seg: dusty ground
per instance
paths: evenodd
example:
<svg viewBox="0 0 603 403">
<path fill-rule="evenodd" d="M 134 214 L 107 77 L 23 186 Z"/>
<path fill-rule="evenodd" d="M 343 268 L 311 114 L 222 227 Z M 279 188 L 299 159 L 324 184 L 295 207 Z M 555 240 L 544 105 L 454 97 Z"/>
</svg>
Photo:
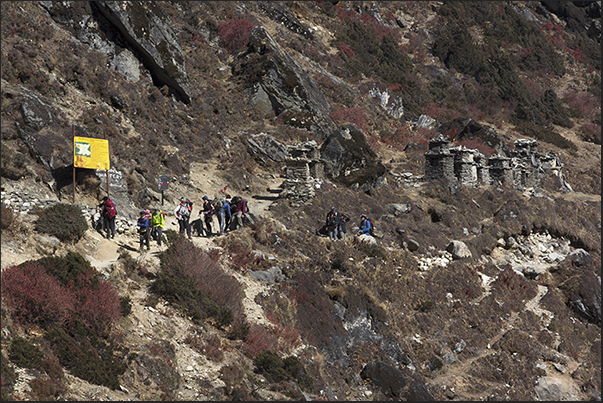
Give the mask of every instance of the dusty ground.
<svg viewBox="0 0 603 403">
<path fill-rule="evenodd" d="M 133 291 L 131 298 L 132 312 L 117 326 L 125 331 L 129 346 L 141 346 L 158 337 L 167 338 L 176 346 L 178 371 L 182 376 L 182 386 L 178 396 L 180 400 L 206 400 L 197 387 L 200 379 L 206 379 L 219 387 L 219 369 L 231 360 L 242 359 L 234 354 L 226 354 L 223 363 L 216 364 L 191 348 L 184 342 L 185 337 L 190 334 L 192 324 L 173 308 L 160 302 L 155 308 L 146 306 L 144 302 L 147 296 L 147 290 L 131 283 Z M 157 255 L 160 250 L 165 249 L 165 244 L 160 247 L 152 240 L 150 252 L 138 252 L 138 237 L 134 234 L 116 234 L 115 239 L 108 240 L 95 231 L 89 230 L 76 247 L 101 273 L 110 276 L 116 268 L 120 248 L 127 249 L 134 259 L 144 262 L 151 272 L 158 270 L 159 262 Z M 73 400 L 145 400 L 144 396 L 133 395 L 128 390 L 114 391 L 102 386 L 94 385 L 67 374 Z M 40 257 L 34 239 L 25 239 L 15 242 L 2 237 L 2 268 Z M 241 283 L 245 292 L 243 303 L 249 321 L 265 324 L 269 323 L 265 317 L 263 309 L 254 300 L 256 295 L 264 291 L 269 285 L 255 281 L 251 277 L 233 273 Z M 191 184 L 200 189 L 223 189 L 222 181 L 216 174 L 216 163 L 194 164 L 191 173 Z M 253 202 L 252 213 L 258 216 L 269 214 L 268 209 L 272 201 L 267 198 L 252 199 L 252 194 L 243 191 L 232 194 L 239 194 Z M 19 370 L 20 376 L 15 395 L 27 400 L 28 382 L 32 378 L 25 370 Z M 193 236 L 192 240 L 195 245 L 204 248 L 216 247 L 213 238 Z M 165 205 L 166 218 L 165 228 L 178 229 L 177 222 L 171 211 L 171 206 Z M 188 196 L 195 203 L 193 213 L 196 218 L 203 193 Z M 277 189 L 282 182 L 282 178 L 266 180 L 266 189 Z M 11 241 L 14 246 L 6 247 Z M 27 217 L 26 222 L 30 222 L 31 217 Z"/>
<path fill-rule="evenodd" d="M 155 308 L 145 305 L 146 289 L 129 280 L 131 292 L 132 312 L 118 325 L 130 346 L 143 346 L 153 340 L 164 338 L 169 340 L 175 345 L 177 370 L 181 377 L 181 386 L 177 394 L 179 400 L 212 400 L 198 387 L 200 380 L 205 380 L 215 387 L 221 386 L 219 371 L 222 366 L 243 358 L 230 349 L 221 363 L 216 363 L 191 348 L 184 340 L 193 330 L 193 325 L 174 308 L 161 302 Z M 159 247 L 151 240 L 151 251 L 139 253 L 137 234 L 120 234 L 110 241 L 91 229 L 75 248 L 90 260 L 91 264 L 108 277 L 115 271 L 120 248 L 127 249 L 134 259 L 144 262 L 149 271 L 157 271 L 159 265 L 158 252 L 166 246 Z M 104 387 L 90 384 L 67 374 L 72 400 L 147 400 L 152 397 L 132 393 L 126 389 L 114 391 Z M 245 276 L 232 272 L 242 284 L 246 296 L 243 303 L 249 321 L 268 325 L 263 308 L 254 301 L 256 296 L 271 286 L 254 280 L 249 276 Z M 41 257 L 36 247 L 35 239 L 10 240 L 2 238 L 2 267 Z M 197 189 L 222 189 L 225 185 L 216 172 L 217 163 L 194 164 L 191 171 L 191 183 Z M 485 350 L 479 355 L 433 381 L 431 385 L 446 385 L 467 391 L 467 385 L 463 385 L 463 375 L 472 362 L 486 355 L 493 354 L 493 350 Z M 566 370 L 562 372 L 547 366 L 547 376 L 555 379 L 567 390 L 577 389 L 570 374 L 575 370 L 577 363 L 568 356 Z M 258 216 L 271 216 L 269 207 L 273 201 L 268 198 L 254 198 L 250 192 L 232 192 L 253 201 L 252 212 Z M 537 296 L 526 304 L 526 309 L 533 311 L 545 322 L 550 314 L 540 308 L 540 302 L 546 291 L 543 286 Z M 20 396 L 27 400 L 28 381 L 32 377 L 25 371 L 19 369 L 20 375 L 16 396 Z M 192 237 L 194 245 L 204 248 L 217 247 L 213 241 L 218 238 Z M 265 179 L 265 196 L 273 196 L 267 189 L 277 189 L 282 182 L 283 178 Z M 165 228 L 177 229 L 177 222 L 171 211 L 171 206 L 166 205 L 164 210 L 167 214 Z M 203 193 L 189 195 L 195 203 L 193 217 L 197 216 Z M 508 319 L 507 328 L 502 329 L 499 335 L 491 340 L 490 345 L 512 327 L 517 314 Z M 492 256 L 505 259 L 503 249 L 493 252 Z M 279 396 L 266 395 L 266 400 L 279 400 Z M 483 286 L 487 291 L 490 283 L 484 278 Z M 576 392 L 577 401 L 587 398 Z M 361 395 L 349 400 L 363 400 Z M 175 188 L 175 194 L 185 190 Z M 30 222 L 30 217 L 24 217 L 24 222 Z M 569 194 L 576 198 L 581 195 Z M 134 377 L 132 373 L 124 375 Z"/>
</svg>

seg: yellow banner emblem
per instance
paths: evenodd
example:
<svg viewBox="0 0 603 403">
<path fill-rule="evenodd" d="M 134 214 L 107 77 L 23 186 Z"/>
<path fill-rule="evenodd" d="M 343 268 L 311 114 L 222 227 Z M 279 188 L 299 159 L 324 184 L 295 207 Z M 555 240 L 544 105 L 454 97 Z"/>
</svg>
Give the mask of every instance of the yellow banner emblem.
<svg viewBox="0 0 603 403">
<path fill-rule="evenodd" d="M 101 169 L 110 170 L 108 139 L 101 139 L 82 137 L 74 137 L 74 167 L 80 168 Z"/>
</svg>

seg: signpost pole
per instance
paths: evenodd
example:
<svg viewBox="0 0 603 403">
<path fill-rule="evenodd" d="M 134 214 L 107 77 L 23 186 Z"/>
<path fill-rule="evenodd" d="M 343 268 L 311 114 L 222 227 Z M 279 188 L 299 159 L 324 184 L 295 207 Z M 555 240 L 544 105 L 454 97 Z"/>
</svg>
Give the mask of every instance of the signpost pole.
<svg viewBox="0 0 603 403">
<path fill-rule="evenodd" d="M 158 177 L 158 181 L 159 189 L 161 192 L 162 197 L 161 199 L 161 203 L 163 207 L 164 201 L 164 190 L 167 190 L 169 186 L 169 176 L 167 175 L 160 175 Z"/>
<path fill-rule="evenodd" d="M 110 184 L 109 177 L 109 171 L 107 168 L 106 172 L 107 188 L 107 197 L 111 198 L 110 197 L 110 193 L 109 184 Z M 107 139 L 106 132 L 105 130 L 104 132 L 104 137 L 105 141 Z"/>
<path fill-rule="evenodd" d="M 74 155 L 73 174 L 73 202 L 75 205 L 75 193 L 76 179 L 75 160 L 75 155 Z M 73 124 L 72 125 L 73 141 L 75 144 L 75 128 Z"/>
</svg>

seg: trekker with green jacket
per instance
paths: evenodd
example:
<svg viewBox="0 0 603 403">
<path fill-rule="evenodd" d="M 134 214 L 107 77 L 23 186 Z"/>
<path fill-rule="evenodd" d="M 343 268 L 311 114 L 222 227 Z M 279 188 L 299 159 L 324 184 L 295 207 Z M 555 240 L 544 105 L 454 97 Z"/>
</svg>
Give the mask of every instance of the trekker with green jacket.
<svg viewBox="0 0 603 403">
<path fill-rule="evenodd" d="M 151 237 L 157 241 L 158 246 L 161 246 L 162 240 L 162 233 L 165 221 L 165 215 L 160 208 L 155 207 L 152 211 L 151 222 Z"/>
</svg>

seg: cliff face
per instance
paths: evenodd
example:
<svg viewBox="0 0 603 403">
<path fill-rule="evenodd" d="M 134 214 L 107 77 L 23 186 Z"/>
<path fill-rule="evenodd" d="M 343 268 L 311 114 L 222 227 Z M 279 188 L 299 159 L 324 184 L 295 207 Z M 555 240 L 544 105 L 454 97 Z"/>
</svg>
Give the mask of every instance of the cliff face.
<svg viewBox="0 0 603 403">
<path fill-rule="evenodd" d="M 601 399 L 600 339 L 600 187 L 600 2 L 8 2 L 2 2 L 2 399 L 71 400 L 580 400 Z M 244 196 L 251 206 L 242 229 L 210 238 L 203 233 L 202 196 L 217 198 L 227 194 Z M 73 135 L 109 140 L 110 171 L 73 167 Z M 159 207 L 166 213 L 165 241 L 140 253 L 135 224 L 140 209 Z M 100 198 L 108 192 L 118 205 L 117 240 L 107 240 L 93 227 Z M 346 238 L 331 242 L 320 229 L 331 206 L 351 217 Z M 192 241 L 179 236 L 173 211 L 182 195 L 194 201 Z M 363 213 L 377 226 L 375 236 L 356 246 L 353 236 Z M 159 190 L 159 175 L 168 177 L 168 189 Z M 79 219 L 87 221 L 79 236 Z M 220 230 L 215 216 L 211 230 Z"/>
</svg>

